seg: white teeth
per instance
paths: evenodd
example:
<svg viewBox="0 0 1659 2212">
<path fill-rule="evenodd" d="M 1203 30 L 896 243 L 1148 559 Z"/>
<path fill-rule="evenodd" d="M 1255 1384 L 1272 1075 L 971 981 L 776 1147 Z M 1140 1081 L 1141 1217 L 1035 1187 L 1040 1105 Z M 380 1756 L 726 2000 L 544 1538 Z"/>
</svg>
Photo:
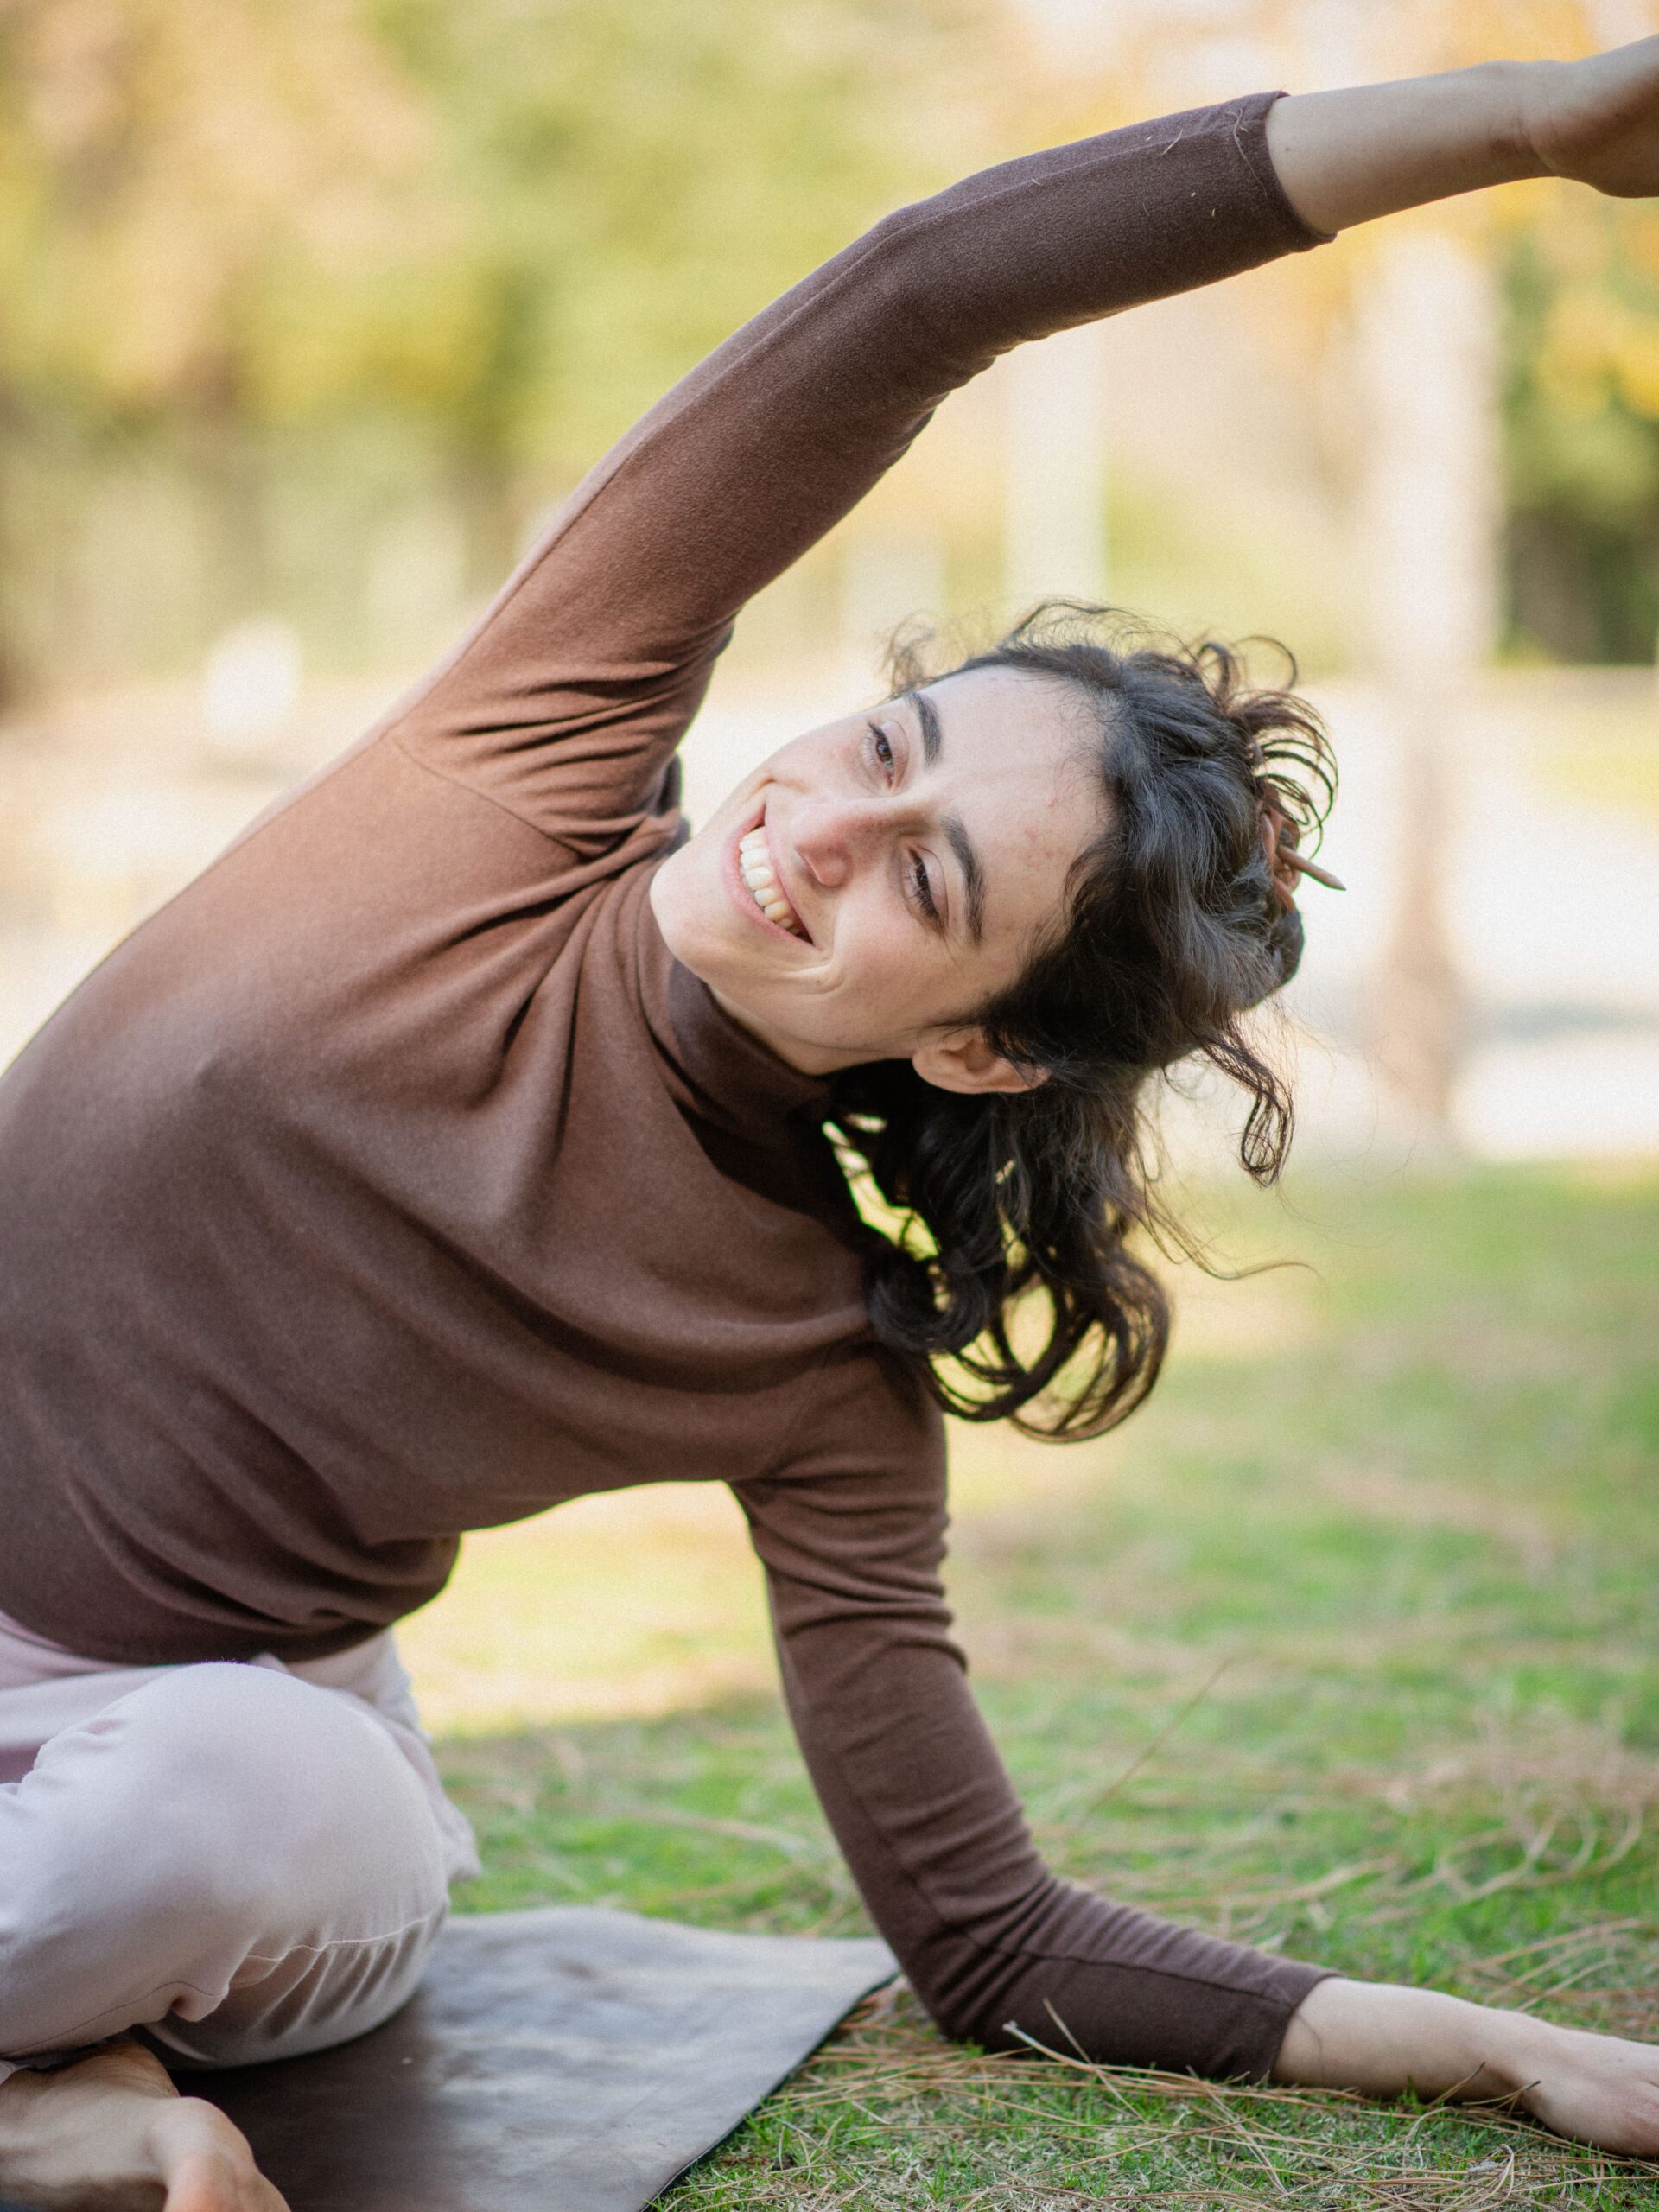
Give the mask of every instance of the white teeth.
<svg viewBox="0 0 1659 2212">
<path fill-rule="evenodd" d="M 797 936 L 804 934 L 781 892 L 763 828 L 758 827 L 738 842 L 739 874 L 760 910 L 777 925 Z"/>
</svg>

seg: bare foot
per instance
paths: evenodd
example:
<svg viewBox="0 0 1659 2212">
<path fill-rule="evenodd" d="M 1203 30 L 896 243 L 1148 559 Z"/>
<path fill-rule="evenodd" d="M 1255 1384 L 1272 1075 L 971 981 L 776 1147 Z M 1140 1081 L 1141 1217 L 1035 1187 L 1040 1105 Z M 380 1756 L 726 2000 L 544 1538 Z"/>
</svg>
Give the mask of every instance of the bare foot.
<svg viewBox="0 0 1659 2212">
<path fill-rule="evenodd" d="M 201 2100 L 180 2097 L 157 2058 L 130 2041 L 115 2044 L 53 2072 L 19 2071 L 0 2085 L 0 2194 L 48 2212 L 288 2212 L 283 2198 L 258 2172 L 246 2139 L 221 2112 Z"/>
</svg>

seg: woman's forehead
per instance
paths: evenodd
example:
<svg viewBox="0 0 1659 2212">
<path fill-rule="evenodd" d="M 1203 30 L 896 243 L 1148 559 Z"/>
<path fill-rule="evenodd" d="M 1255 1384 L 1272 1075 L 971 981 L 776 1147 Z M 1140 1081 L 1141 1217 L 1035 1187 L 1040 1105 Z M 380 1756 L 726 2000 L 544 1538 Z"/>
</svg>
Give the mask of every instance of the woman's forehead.
<svg viewBox="0 0 1659 2212">
<path fill-rule="evenodd" d="M 973 668 L 946 674 L 899 695 L 899 700 L 938 724 L 941 761 L 946 757 L 952 734 L 977 753 L 988 748 L 995 765 L 1032 757 L 1033 750 L 1056 760 L 1082 750 L 1091 758 L 1101 737 L 1098 709 L 1077 685 L 1047 674 L 1004 667 Z M 1011 740 L 1020 750 L 1010 752 Z"/>
<path fill-rule="evenodd" d="M 972 670 L 946 676 L 899 697 L 921 726 L 931 772 L 969 804 L 976 787 L 996 812 L 986 824 L 988 834 L 1006 809 L 1014 810 L 1005 825 L 1011 830 L 1042 817 L 1061 823 L 1074 850 L 1097 830 L 1106 812 L 1106 792 L 1100 769 L 1101 725 L 1091 702 L 1072 685 L 1053 678 L 1005 669 Z"/>
<path fill-rule="evenodd" d="M 1079 730 L 1079 705 L 1087 725 L 1089 704 L 1069 684 L 995 668 L 963 671 L 902 696 L 919 722 L 932 724 L 936 746 L 927 779 L 975 849 L 984 880 L 987 942 L 1002 946 L 1023 943 L 1051 921 L 1078 855 L 1100 834 L 1107 804 L 1097 764 L 1098 724 Z"/>
</svg>

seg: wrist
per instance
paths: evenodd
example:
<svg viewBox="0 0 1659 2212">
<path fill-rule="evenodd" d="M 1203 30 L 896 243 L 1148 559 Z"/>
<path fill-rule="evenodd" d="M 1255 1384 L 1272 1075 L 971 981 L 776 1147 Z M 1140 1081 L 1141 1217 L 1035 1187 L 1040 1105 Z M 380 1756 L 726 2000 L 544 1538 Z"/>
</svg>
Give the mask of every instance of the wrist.
<svg viewBox="0 0 1659 2212">
<path fill-rule="evenodd" d="M 1557 89 L 1547 73 L 1564 66 L 1498 61 L 1411 79 L 1280 99 L 1269 111 L 1266 126 L 1268 149 L 1287 197 L 1310 227 L 1328 232 L 1419 205 L 1548 172 L 1548 117 Z"/>
<path fill-rule="evenodd" d="M 1500 157 L 1514 161 L 1514 177 L 1543 177 L 1559 173 L 1549 152 L 1555 112 L 1567 85 L 1570 82 L 1575 65 L 1548 59 L 1525 62 L 1505 62 L 1489 66 L 1505 73 L 1510 119 L 1508 129 L 1499 146 Z"/>
<path fill-rule="evenodd" d="M 1471 2008 L 1479 2020 L 1479 2056 L 1488 2074 L 1498 2077 L 1501 2094 L 1521 2094 L 1535 2085 L 1548 2069 L 1552 2044 L 1558 2041 L 1561 2031 L 1549 2023 L 1522 2012 L 1478 2006 Z"/>
<path fill-rule="evenodd" d="M 1549 60 L 1529 61 L 1500 60 L 1481 65 L 1469 73 L 1484 75 L 1488 79 L 1485 98 L 1491 116 L 1491 153 L 1496 182 L 1546 176 L 1554 172 L 1541 149 L 1548 137 L 1548 124 L 1557 80 L 1572 65 Z"/>
<path fill-rule="evenodd" d="M 1274 2070 L 1274 2078 L 1311 2086 L 1345 2088 L 1386 2097 L 1411 2089 L 1426 2097 L 1489 2100 L 1525 2091 L 1548 2069 L 1551 2041 L 1560 2031 L 1526 2014 L 1495 2010 L 1435 1990 L 1334 1978 L 1315 1986 L 1289 2023 Z"/>
</svg>

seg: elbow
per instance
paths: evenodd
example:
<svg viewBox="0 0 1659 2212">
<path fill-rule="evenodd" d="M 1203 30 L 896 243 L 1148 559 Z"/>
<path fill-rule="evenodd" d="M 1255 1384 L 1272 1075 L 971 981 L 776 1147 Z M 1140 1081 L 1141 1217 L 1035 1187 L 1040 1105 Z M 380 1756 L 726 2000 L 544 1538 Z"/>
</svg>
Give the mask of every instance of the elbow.
<svg viewBox="0 0 1659 2212">
<path fill-rule="evenodd" d="M 976 2044 L 980 2039 L 976 2032 L 977 2018 L 972 2009 L 949 1998 L 943 1998 L 921 1987 L 912 1975 L 911 1981 L 931 2024 L 944 2039 L 954 2044 Z"/>
<path fill-rule="evenodd" d="M 963 1946 L 954 1955 L 902 1958 L 906 1977 L 932 2024 L 944 2039 L 996 2051 L 1020 2050 L 1028 2047 L 1020 2037 L 1009 2032 L 1009 1961 L 995 1952 Z"/>
</svg>

